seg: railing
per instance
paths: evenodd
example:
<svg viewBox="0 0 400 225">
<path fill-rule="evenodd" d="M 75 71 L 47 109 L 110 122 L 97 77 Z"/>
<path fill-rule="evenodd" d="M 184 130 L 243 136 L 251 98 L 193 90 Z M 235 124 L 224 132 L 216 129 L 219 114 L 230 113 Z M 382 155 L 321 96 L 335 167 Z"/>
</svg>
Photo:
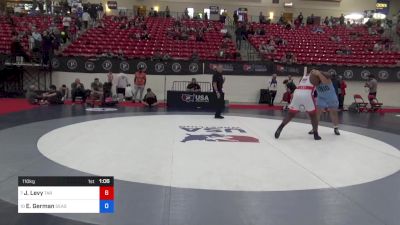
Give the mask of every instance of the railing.
<svg viewBox="0 0 400 225">
<path fill-rule="evenodd" d="M 189 81 L 173 81 L 172 87 L 171 90 L 174 91 L 185 91 L 187 90 L 187 86 L 192 82 Z M 202 92 L 210 92 L 212 90 L 210 82 L 197 82 L 197 84 L 199 84 Z"/>
<path fill-rule="evenodd" d="M 124 15 L 129 17 L 132 16 L 138 16 L 138 11 L 131 9 L 118 9 L 120 10 L 116 10 L 109 12 L 107 12 L 107 15 L 119 15 L 120 13 Z M 179 18 L 185 15 L 185 12 L 176 12 L 158 11 L 155 17 L 159 17 L 163 18 L 168 17 L 175 18 Z M 194 13 L 194 17 L 190 19 L 197 19 L 202 20 L 204 19 L 204 15 L 203 14 L 203 18 L 197 18 L 197 15 L 200 13 Z M 149 16 L 149 11 L 146 11 L 146 12 L 144 16 Z"/>
<path fill-rule="evenodd" d="M 228 28 L 233 29 L 234 32 L 235 26 L 233 19 L 228 15 L 226 18 L 226 24 Z"/>
<path fill-rule="evenodd" d="M 244 47 L 247 52 L 247 60 L 250 61 L 261 61 L 262 59 L 261 55 L 260 54 L 257 50 L 250 42 L 245 36 L 244 38 Z M 242 46 L 243 48 L 243 45 Z"/>
</svg>

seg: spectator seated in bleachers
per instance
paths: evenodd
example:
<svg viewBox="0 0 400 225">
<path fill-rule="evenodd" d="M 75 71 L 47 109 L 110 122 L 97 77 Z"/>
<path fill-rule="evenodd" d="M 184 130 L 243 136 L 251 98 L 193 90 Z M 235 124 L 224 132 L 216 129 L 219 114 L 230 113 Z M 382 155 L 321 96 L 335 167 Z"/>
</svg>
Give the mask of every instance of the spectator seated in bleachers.
<svg viewBox="0 0 400 225">
<path fill-rule="evenodd" d="M 266 47 L 266 52 L 267 54 L 276 53 L 276 47 L 275 47 L 276 45 L 274 41 L 272 39 Z"/>
<path fill-rule="evenodd" d="M 172 59 L 170 55 L 167 53 L 166 53 L 162 56 L 162 60 L 165 61 L 167 61 Z"/>
<path fill-rule="evenodd" d="M 256 35 L 262 36 L 267 34 L 266 33 L 264 29 L 256 29 L 255 34 Z"/>
<path fill-rule="evenodd" d="M 150 40 L 151 39 L 151 35 L 146 31 L 144 31 L 144 32 L 140 34 L 140 39 L 143 40 Z"/>
<path fill-rule="evenodd" d="M 285 45 L 287 44 L 287 41 L 281 38 L 281 37 L 277 35 L 272 39 L 270 40 L 273 40 L 273 43 L 278 46 Z"/>
<path fill-rule="evenodd" d="M 354 40 L 352 41 L 356 40 L 359 40 L 362 36 L 363 35 L 357 32 L 350 32 L 349 36 L 350 40 Z"/>
<path fill-rule="evenodd" d="M 346 45 L 347 46 L 343 46 L 336 50 L 336 54 L 341 55 L 350 55 L 352 54 L 352 50 L 351 50 L 350 46 Z"/>
<path fill-rule="evenodd" d="M 313 28 L 312 31 L 314 33 L 318 34 L 325 33 L 323 28 L 318 26 L 317 26 Z"/>
<path fill-rule="evenodd" d="M 196 37 L 196 41 L 200 42 L 204 42 L 205 41 L 204 37 L 204 33 L 200 31 L 198 33 L 197 31 Z"/>
<path fill-rule="evenodd" d="M 289 52 L 287 53 L 282 57 L 281 62 L 282 63 L 290 64 L 297 63 L 297 59 L 296 58 L 292 52 Z"/>
<path fill-rule="evenodd" d="M 224 48 L 220 47 L 220 48 L 215 54 L 218 60 L 219 59 L 226 59 L 228 57 L 227 53 Z"/>
<path fill-rule="evenodd" d="M 379 52 L 383 51 L 384 47 L 383 46 L 380 42 L 376 42 L 374 45 L 373 50 L 375 52 Z"/>
<path fill-rule="evenodd" d="M 155 51 L 151 59 L 153 61 L 162 61 L 162 57 L 163 57 L 161 52 L 159 51 Z"/>
<path fill-rule="evenodd" d="M 268 51 L 268 45 L 264 42 L 262 42 L 259 46 L 259 51 L 263 54 L 271 53 Z"/>
<path fill-rule="evenodd" d="M 220 33 L 224 25 L 217 21 L 194 20 L 185 18 L 145 17 L 138 16 L 127 18 L 120 16 L 105 16 L 100 22 L 104 23 L 104 29 L 93 28 L 88 30 L 83 34 L 63 51 L 63 55 L 70 56 L 94 56 L 100 52 L 108 52 L 109 49 L 116 49 L 123 48 L 126 59 L 138 58 L 147 59 L 152 58 L 154 52 L 162 48 L 164 53 L 168 53 L 173 58 L 189 58 L 193 50 L 198 51 L 200 59 L 215 59 L 214 53 L 218 50 L 220 45 L 224 38 L 224 34 Z M 235 46 L 231 40 L 229 40 L 226 52 L 231 53 L 228 58 L 224 58 L 224 60 L 232 60 L 234 56 Z M 128 29 L 119 29 L 121 25 Z M 127 23 L 129 28 L 125 27 Z M 145 46 L 142 41 L 146 42 Z M 185 40 L 185 43 L 180 42 Z"/>
<path fill-rule="evenodd" d="M 342 42 L 341 41 L 341 39 L 338 35 L 334 34 L 330 37 L 330 40 L 336 43 Z"/>
<path fill-rule="evenodd" d="M 190 59 L 192 61 L 199 61 L 200 59 L 199 53 L 196 51 L 194 51 L 191 56 Z"/>
</svg>

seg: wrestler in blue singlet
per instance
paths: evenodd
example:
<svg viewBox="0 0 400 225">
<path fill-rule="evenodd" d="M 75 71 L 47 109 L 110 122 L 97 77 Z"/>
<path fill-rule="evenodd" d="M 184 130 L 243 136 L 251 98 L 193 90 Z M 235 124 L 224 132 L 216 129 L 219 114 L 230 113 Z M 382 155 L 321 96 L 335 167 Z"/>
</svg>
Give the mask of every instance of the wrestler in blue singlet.
<svg viewBox="0 0 400 225">
<path fill-rule="evenodd" d="M 337 109 L 339 104 L 337 96 L 332 83 L 327 84 L 323 84 L 322 81 L 320 84 L 316 86 L 317 94 L 317 107 L 320 109 L 326 109 L 324 108 L 333 109 Z"/>
</svg>

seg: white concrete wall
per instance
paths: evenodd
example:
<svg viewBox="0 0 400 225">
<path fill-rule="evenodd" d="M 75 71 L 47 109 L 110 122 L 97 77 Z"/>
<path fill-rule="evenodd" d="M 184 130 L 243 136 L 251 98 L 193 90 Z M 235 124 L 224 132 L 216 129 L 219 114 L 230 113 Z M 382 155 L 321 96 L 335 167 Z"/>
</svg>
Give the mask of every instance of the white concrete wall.
<svg viewBox="0 0 400 225">
<path fill-rule="evenodd" d="M 398 0 L 391 0 L 390 5 L 390 15 L 394 15 L 398 13 L 400 9 L 400 1 Z"/>
<path fill-rule="evenodd" d="M 269 77 L 251 76 L 231 76 L 227 75 L 224 90 L 226 93 L 226 98 L 231 102 L 250 103 L 254 103 L 258 102 L 259 96 L 259 90 L 266 87 L 266 82 Z M 171 89 L 173 81 L 180 81 L 185 80 L 189 81 L 193 76 L 199 81 L 211 82 L 211 75 L 181 76 L 148 75 L 147 80 L 147 87 L 149 87 L 155 92 L 159 99 L 165 99 L 165 90 Z M 90 84 L 94 79 L 96 77 L 100 78 L 101 82 L 105 82 L 107 74 L 72 73 L 64 72 L 53 72 L 53 83 L 58 87 L 65 83 L 69 88 L 72 82 L 77 78 L 80 78 L 82 83 L 88 88 L 90 88 Z M 383 102 L 385 106 L 400 107 L 400 83 L 379 83 L 378 90 L 378 99 Z M 345 100 L 345 104 L 348 105 L 353 101 L 353 94 L 360 94 L 366 98 L 368 97 L 364 90 L 364 82 L 352 81 L 348 81 L 347 95 Z M 279 103 L 284 92 L 284 86 L 282 83 L 285 77 L 278 77 L 279 87 L 276 99 Z M 128 75 L 130 82 L 133 83 L 133 75 Z M 300 79 L 299 78 L 295 78 L 296 82 Z"/>
<path fill-rule="evenodd" d="M 183 12 L 185 8 L 189 7 L 194 8 L 195 12 L 202 12 L 204 8 L 207 8 L 211 5 L 215 5 L 228 10 L 229 15 L 232 15 L 233 11 L 241 7 L 248 8 L 249 15 L 258 16 L 261 10 L 265 15 L 269 15 L 269 12 L 274 12 L 275 20 L 278 19 L 280 14 L 284 12 L 292 12 L 296 16 L 300 11 L 306 16 L 310 15 L 313 13 L 317 16 L 325 17 L 326 16 L 340 16 L 341 13 L 363 12 L 365 10 L 371 10 L 375 9 L 376 0 L 343 0 L 339 2 L 318 1 L 312 0 L 297 0 L 285 1 L 288 2 L 293 2 L 294 8 L 284 8 L 284 4 L 285 0 L 281 0 L 279 4 L 272 4 L 272 0 L 216 0 L 212 1 L 206 0 L 117 0 L 119 7 L 125 7 L 132 10 L 134 5 L 141 6 L 141 5 L 146 6 L 148 10 L 152 7 L 157 6 L 163 11 L 168 4 L 171 12 Z M 99 2 L 106 4 L 107 0 L 91 0 L 92 3 Z"/>
</svg>

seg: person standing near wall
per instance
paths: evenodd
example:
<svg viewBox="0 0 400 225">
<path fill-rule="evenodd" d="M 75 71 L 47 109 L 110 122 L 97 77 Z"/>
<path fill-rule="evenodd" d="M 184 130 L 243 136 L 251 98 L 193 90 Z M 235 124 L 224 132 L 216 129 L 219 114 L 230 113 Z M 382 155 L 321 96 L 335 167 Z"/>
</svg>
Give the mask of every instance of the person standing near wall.
<svg viewBox="0 0 400 225">
<path fill-rule="evenodd" d="M 112 98 L 113 94 L 112 88 L 113 84 L 113 75 L 110 70 L 110 72 L 107 76 L 107 83 L 106 81 L 103 85 L 103 105 L 107 100 L 107 98 Z"/>
<path fill-rule="evenodd" d="M 238 50 L 242 49 L 241 48 L 241 43 L 243 39 L 243 37 L 244 29 L 242 25 L 238 25 L 235 31 L 236 41 L 236 45 Z"/>
<path fill-rule="evenodd" d="M 170 11 L 168 6 L 166 6 L 165 13 L 165 17 L 169 18 L 170 16 Z"/>
<path fill-rule="evenodd" d="M 269 105 L 272 106 L 274 105 L 274 101 L 277 93 L 277 74 L 273 74 L 271 78 L 268 82 L 268 88 L 270 96 L 270 100 Z"/>
<path fill-rule="evenodd" d="M 118 76 L 117 78 L 116 87 L 116 91 L 117 95 L 121 95 L 125 97 L 125 90 L 129 82 L 128 83 L 128 78 L 125 74 L 121 72 Z M 110 73 L 111 75 L 111 72 Z"/>
<path fill-rule="evenodd" d="M 301 11 L 297 18 L 299 21 L 300 25 L 302 25 L 304 17 L 303 16 Z"/>
<path fill-rule="evenodd" d="M 225 81 L 225 79 L 222 74 L 223 70 L 223 68 L 222 64 L 218 64 L 213 75 L 212 81 L 213 91 L 216 96 L 216 106 L 215 118 L 218 119 L 222 119 L 224 118 L 221 114 L 224 107 L 224 100 L 223 85 Z"/>
<path fill-rule="evenodd" d="M 68 35 L 69 31 L 69 30 L 72 20 L 69 14 L 66 14 L 63 19 L 62 21 L 63 27 L 63 31 L 67 33 Z"/>
<path fill-rule="evenodd" d="M 135 74 L 134 82 L 134 86 L 135 94 L 134 92 L 133 102 L 136 102 L 138 94 L 138 92 L 140 92 L 140 96 L 138 101 L 141 102 L 143 93 L 146 83 L 146 74 L 143 69 L 144 68 L 140 68 Z"/>
<path fill-rule="evenodd" d="M 132 101 L 133 99 L 133 90 L 130 84 L 129 83 L 125 89 L 125 100 L 128 101 Z"/>
<path fill-rule="evenodd" d="M 103 17 L 104 13 L 104 9 L 102 3 L 100 3 L 97 7 L 97 16 L 100 21 Z"/>
<path fill-rule="evenodd" d="M 234 25 L 237 25 L 238 23 L 239 18 L 236 9 L 233 14 Z"/>
<path fill-rule="evenodd" d="M 376 98 L 377 94 L 378 83 L 376 79 L 375 80 L 375 76 L 371 74 L 370 76 L 369 74 L 368 80 L 365 84 L 365 87 L 369 89 L 368 100 L 369 98 L 370 103 Z"/>
<path fill-rule="evenodd" d="M 86 11 L 84 11 L 82 15 L 82 17 L 83 25 L 85 30 L 89 28 L 90 14 Z"/>
<path fill-rule="evenodd" d="M 338 79 L 340 83 L 340 90 L 339 90 L 340 92 L 338 98 L 339 96 L 339 110 L 343 110 L 344 100 L 345 98 L 347 85 L 342 76 L 339 76 Z"/>
</svg>

